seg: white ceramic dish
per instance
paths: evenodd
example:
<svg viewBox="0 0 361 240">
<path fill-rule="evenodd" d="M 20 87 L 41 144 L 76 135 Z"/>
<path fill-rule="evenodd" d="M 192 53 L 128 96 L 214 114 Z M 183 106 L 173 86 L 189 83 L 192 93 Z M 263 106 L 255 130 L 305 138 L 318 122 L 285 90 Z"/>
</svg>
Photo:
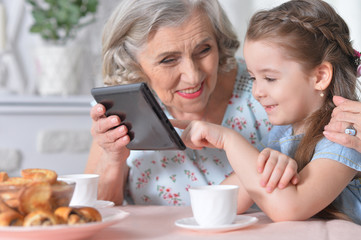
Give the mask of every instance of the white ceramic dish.
<svg viewBox="0 0 361 240">
<path fill-rule="evenodd" d="M 215 227 L 205 227 L 198 225 L 198 224 L 193 217 L 189 218 L 185 218 L 175 221 L 175 225 L 179 227 L 187 229 L 196 231 L 215 232 L 222 232 L 234 230 L 244 228 L 254 224 L 258 222 L 258 218 L 254 217 L 247 216 L 241 215 L 237 215 L 235 220 L 233 224 L 223 225 Z"/>
<path fill-rule="evenodd" d="M 115 205 L 114 202 L 102 200 L 98 200 L 92 205 L 90 206 L 98 209 L 113 207 Z M 76 205 L 69 205 L 73 207 L 79 207 Z"/>
<path fill-rule="evenodd" d="M 86 239 L 90 237 L 99 231 L 107 227 L 115 224 L 127 217 L 129 213 L 118 209 L 112 208 L 105 208 L 100 210 L 103 220 L 102 222 L 82 224 L 69 226 L 70 225 L 61 225 L 41 227 L 0 227 L 0 239 L 23 240 L 75 240 Z"/>
</svg>

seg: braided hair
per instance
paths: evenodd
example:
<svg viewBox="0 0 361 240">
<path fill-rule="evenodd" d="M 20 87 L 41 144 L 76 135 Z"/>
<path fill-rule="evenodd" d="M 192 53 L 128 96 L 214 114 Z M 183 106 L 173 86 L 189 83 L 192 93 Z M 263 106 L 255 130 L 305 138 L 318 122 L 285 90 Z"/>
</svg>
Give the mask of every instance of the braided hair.
<svg viewBox="0 0 361 240">
<path fill-rule="evenodd" d="M 332 64 L 333 72 L 331 83 L 325 91 L 325 100 L 323 106 L 311 115 L 306 121 L 306 127 L 305 134 L 300 143 L 294 157 L 297 162 L 299 167 L 299 172 L 312 158 L 316 145 L 323 137 L 323 131 L 324 127 L 330 121 L 332 112 L 335 106 L 332 100 L 333 95 L 338 95 L 353 100 L 357 100 L 357 79 L 356 75 L 357 67 L 355 63 L 355 54 L 350 39 L 350 34 L 348 26 L 345 22 L 330 5 L 323 1 L 319 0 L 292 0 L 268 11 L 261 11 L 257 13 L 251 18 L 246 35 L 246 39 L 251 41 L 264 40 L 274 43 L 281 47 L 287 53 L 289 58 L 299 63 L 306 74 L 310 72 L 315 68 L 324 62 L 328 62 Z M 346 218 L 346 216 L 338 213 L 330 206 L 323 211 L 323 216 L 330 218 Z"/>
</svg>

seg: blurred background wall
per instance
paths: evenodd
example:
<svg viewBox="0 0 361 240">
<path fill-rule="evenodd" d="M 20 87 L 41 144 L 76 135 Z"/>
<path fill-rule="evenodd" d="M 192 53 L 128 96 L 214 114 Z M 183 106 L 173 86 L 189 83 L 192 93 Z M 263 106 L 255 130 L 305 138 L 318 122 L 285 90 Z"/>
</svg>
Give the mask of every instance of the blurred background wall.
<svg viewBox="0 0 361 240">
<path fill-rule="evenodd" d="M 37 80 L 36 67 L 34 60 L 34 50 L 43 44 L 39 36 L 28 32 L 33 21 L 32 17 L 30 13 L 31 9 L 30 5 L 23 0 L 1 0 L 6 10 L 6 27 L 8 46 L 10 41 L 13 49 L 19 53 L 19 61 L 20 69 L 12 63 L 8 63 L 8 71 L 7 86 L 12 93 L 31 94 L 37 94 L 36 85 Z M 89 89 L 95 85 L 101 84 L 100 67 L 101 32 L 104 22 L 119 1 L 117 0 L 100 0 L 96 15 L 97 21 L 93 24 L 81 30 L 75 42 L 79 42 L 85 49 L 83 60 L 85 64 L 81 78 L 81 85 L 77 94 L 89 94 Z M 259 9 L 272 7 L 285 1 L 283 0 L 220 0 L 236 29 L 240 39 L 243 40 L 248 20 L 253 13 Z M 361 49 L 361 28 L 359 24 L 361 21 L 361 0 L 350 0 L 346 1 L 340 0 L 325 0 L 337 9 L 339 13 L 346 21 L 349 25 L 355 48 Z M 237 54 L 242 55 L 242 46 Z"/>
<path fill-rule="evenodd" d="M 91 141 L 90 131 L 91 121 L 89 115 L 91 97 L 90 88 L 103 85 L 100 72 L 101 33 L 103 25 L 110 13 L 119 2 L 119 0 L 100 0 L 96 13 L 96 22 L 80 30 L 73 43 L 82 46 L 83 50 L 80 61 L 83 67 L 79 76 L 70 75 L 70 81 L 79 81 L 77 92 L 62 94 L 40 94 L 37 86 L 39 78 L 38 72 L 39 67 L 34 59 L 35 50 L 44 45 L 40 36 L 29 32 L 30 27 L 34 20 L 31 15 L 31 6 L 24 0 L 0 0 L 0 159 L 0 171 L 5 170 L 15 175 L 19 173 L 19 169 L 30 167 L 43 167 L 52 168 L 62 174 L 82 172 L 86 163 L 89 146 Z M 219 0 L 226 11 L 238 34 L 241 41 L 243 42 L 248 20 L 255 11 L 265 8 L 269 8 L 284 2 L 284 0 Z M 353 42 L 356 49 L 361 50 L 361 28 L 359 24 L 361 20 L 361 0 L 325 0 L 333 6 L 349 25 Z M 54 80 L 56 74 L 64 70 L 60 67 L 54 73 Z M 237 54 L 242 57 L 242 46 Z"/>
</svg>

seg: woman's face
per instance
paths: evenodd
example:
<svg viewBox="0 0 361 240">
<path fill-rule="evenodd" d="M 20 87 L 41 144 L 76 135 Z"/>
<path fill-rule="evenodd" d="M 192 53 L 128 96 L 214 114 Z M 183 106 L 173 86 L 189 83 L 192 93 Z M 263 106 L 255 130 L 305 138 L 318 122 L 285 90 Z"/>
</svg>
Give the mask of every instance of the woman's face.
<svg viewBox="0 0 361 240">
<path fill-rule="evenodd" d="M 203 114 L 210 96 L 214 90 L 217 80 L 219 58 L 217 42 L 211 25 L 207 17 L 202 14 L 195 12 L 189 20 L 177 27 L 162 27 L 150 36 L 145 47 L 140 52 L 136 57 L 143 70 L 149 79 L 149 84 L 156 93 L 162 102 L 166 105 L 173 115 L 179 118 L 192 118 L 188 114 Z"/>
</svg>

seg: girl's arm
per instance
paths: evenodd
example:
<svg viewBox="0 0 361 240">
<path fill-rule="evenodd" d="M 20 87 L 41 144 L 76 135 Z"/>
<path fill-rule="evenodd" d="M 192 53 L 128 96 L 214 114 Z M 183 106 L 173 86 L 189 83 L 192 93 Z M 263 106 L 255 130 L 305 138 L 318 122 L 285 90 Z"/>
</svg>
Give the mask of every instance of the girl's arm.
<svg viewBox="0 0 361 240">
<path fill-rule="evenodd" d="M 283 154 L 275 154 L 272 149 L 266 148 L 258 155 L 257 162 L 257 172 L 261 174 L 260 179 L 260 186 L 265 187 L 267 192 L 270 193 L 278 186 L 279 189 L 283 189 L 290 183 L 296 185 L 299 181 L 299 176 L 297 172 L 297 165 L 296 161 Z M 251 207 L 254 202 L 240 181 L 235 173 L 233 173 L 224 180 L 221 184 L 239 185 L 238 208 L 237 213 L 240 214 L 246 211 Z"/>
<path fill-rule="evenodd" d="M 296 161 L 286 156 L 286 154 L 284 158 L 274 158 L 271 156 L 269 156 L 270 152 L 266 149 L 262 151 L 257 160 L 257 170 L 261 175 L 260 185 L 265 188 L 267 192 L 271 192 L 277 187 L 280 189 L 282 189 L 290 183 L 296 185 L 299 181 L 299 175 L 297 172 L 298 167 Z M 177 127 L 184 129 L 188 126 L 191 121 L 179 120 L 171 119 L 172 124 Z M 197 148 L 195 145 L 193 148 Z"/>
<path fill-rule="evenodd" d="M 283 154 L 279 155 L 274 154 L 271 149 L 265 148 L 259 155 L 257 161 L 257 172 L 261 174 L 260 179 L 261 179 L 260 184 L 262 187 L 266 187 L 267 192 L 271 193 L 278 184 L 278 189 L 283 189 L 290 183 L 296 185 L 299 181 L 299 176 L 297 172 L 297 165 L 296 161 Z M 254 202 L 240 181 L 235 173 L 233 173 L 224 180 L 221 184 L 239 185 L 238 209 L 236 213 L 240 214 L 246 211 L 252 206 Z"/>
<path fill-rule="evenodd" d="M 237 207 L 237 214 L 241 214 L 248 210 L 253 204 L 254 202 L 250 196 L 249 195 L 247 191 L 243 186 L 235 173 L 232 173 L 231 175 L 224 180 L 221 184 L 226 185 L 238 185 L 239 187 L 238 197 L 237 202 L 238 206 Z"/>
<path fill-rule="evenodd" d="M 261 180 L 260 182 L 261 186 L 266 188 L 266 191 L 270 193 L 277 187 L 281 189 L 285 188 L 289 183 L 296 185 L 299 181 L 299 175 L 297 171 L 298 167 L 297 162 L 293 159 L 284 154 L 276 156 L 271 149 L 267 148 L 262 150 L 259 155 L 257 159 L 257 170 L 261 175 Z"/>
<path fill-rule="evenodd" d="M 304 220 L 310 218 L 330 204 L 342 191 L 358 172 L 338 162 L 328 159 L 318 159 L 311 162 L 300 172 L 300 181 L 298 185 L 290 185 L 282 190 L 276 189 L 270 194 L 264 191 L 260 184 L 261 176 L 257 171 L 257 159 L 259 155 L 259 151 L 250 144 L 241 135 L 230 129 L 217 125 L 204 122 L 194 121 L 184 130 L 182 137 L 186 144 L 190 147 L 198 149 L 204 147 L 214 147 L 224 149 L 231 164 L 239 179 L 247 193 L 266 214 L 274 221 L 299 220 Z"/>
</svg>

